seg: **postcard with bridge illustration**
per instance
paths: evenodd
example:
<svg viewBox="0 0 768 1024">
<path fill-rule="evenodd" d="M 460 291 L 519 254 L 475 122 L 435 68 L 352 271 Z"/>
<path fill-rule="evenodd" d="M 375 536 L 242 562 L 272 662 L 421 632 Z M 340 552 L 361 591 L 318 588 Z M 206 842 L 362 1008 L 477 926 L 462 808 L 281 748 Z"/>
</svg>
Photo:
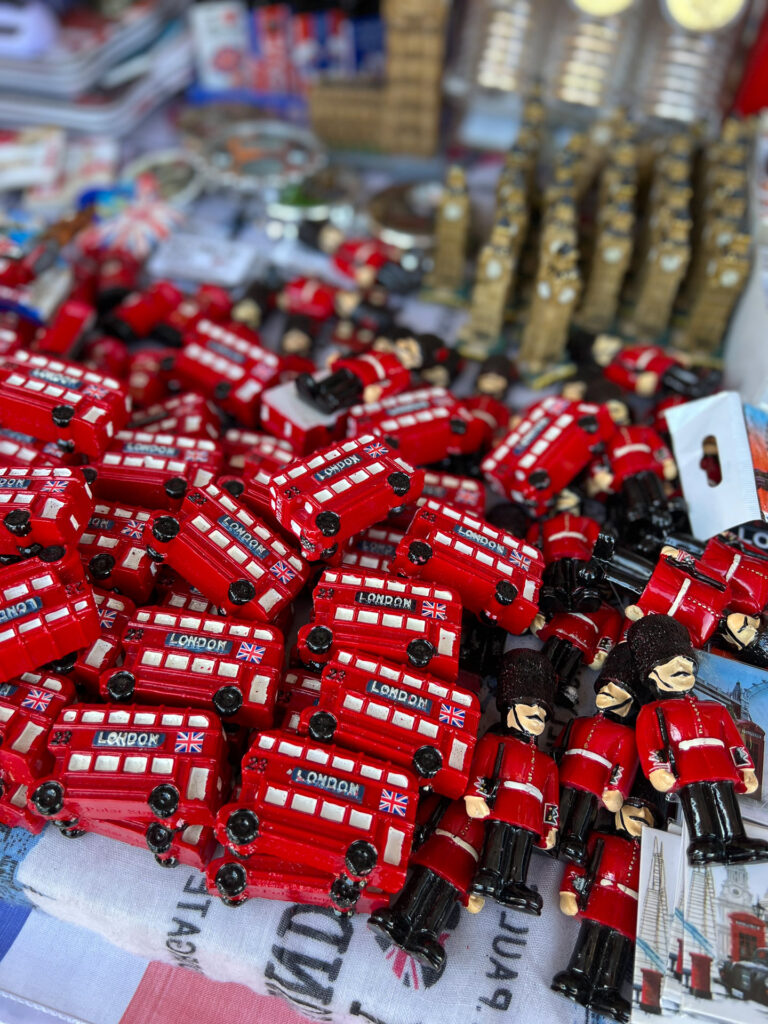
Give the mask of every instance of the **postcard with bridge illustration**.
<svg viewBox="0 0 768 1024">
<path fill-rule="evenodd" d="M 699 666 L 696 694 L 702 700 L 718 700 L 726 706 L 734 719 L 754 762 L 759 788 L 752 794 L 739 796 L 743 818 L 768 826 L 768 767 L 765 748 L 768 729 L 768 670 L 757 668 L 723 655 L 705 651 L 697 651 Z"/>
</svg>

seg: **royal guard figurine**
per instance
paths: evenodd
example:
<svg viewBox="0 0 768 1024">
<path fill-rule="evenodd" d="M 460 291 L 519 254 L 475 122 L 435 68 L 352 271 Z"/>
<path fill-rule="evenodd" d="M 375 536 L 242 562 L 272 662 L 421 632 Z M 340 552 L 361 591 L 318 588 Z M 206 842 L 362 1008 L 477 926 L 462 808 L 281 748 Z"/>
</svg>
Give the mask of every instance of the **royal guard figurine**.
<svg viewBox="0 0 768 1024">
<path fill-rule="evenodd" d="M 296 380 L 296 391 L 302 400 L 325 414 L 329 415 L 362 402 L 375 401 L 384 396 L 406 390 L 411 380 L 410 371 L 394 353 L 382 352 L 334 360 L 331 373 L 324 375 L 301 373 Z"/>
<path fill-rule="evenodd" d="M 499 727 L 488 732 L 478 743 L 473 759 L 471 781 L 464 798 L 469 817 L 486 820 L 483 852 L 470 891 L 475 895 L 492 898 L 502 905 L 522 912 L 540 916 L 543 897 L 526 883 L 533 845 L 550 850 L 556 843 L 558 823 L 558 775 L 555 760 L 537 749 L 537 737 L 541 735 L 552 712 L 556 678 L 549 661 L 539 652 L 521 648 L 507 652 L 504 656 L 497 687 L 496 704 L 502 718 Z"/>
<path fill-rule="evenodd" d="M 687 852 L 690 865 L 768 861 L 768 841 L 749 838 L 744 829 L 736 794 L 754 792 L 758 785 L 754 763 L 728 710 L 719 702 L 699 700 L 692 692 L 695 685 L 697 663 L 687 630 L 671 616 L 651 615 L 633 624 L 626 635 L 638 674 L 654 689 L 657 699 L 641 708 L 636 725 L 636 738 L 641 767 L 654 788 L 661 793 L 679 795 L 691 839 Z"/>
<path fill-rule="evenodd" d="M 508 357 L 502 354 L 491 355 L 481 363 L 475 382 L 475 392 L 480 396 L 487 396 L 501 402 L 505 400 L 509 387 L 519 376 L 514 362 Z"/>
<path fill-rule="evenodd" d="M 560 828 L 558 855 L 582 867 L 587 861 L 587 841 L 602 806 L 612 813 L 619 811 L 631 790 L 639 767 L 633 724 L 642 704 L 648 697 L 647 687 L 636 676 L 629 646 L 622 642 L 612 650 L 594 684 L 596 715 L 571 719 L 558 742 L 555 755 L 558 762 L 560 785 Z"/>
<path fill-rule="evenodd" d="M 672 518 L 668 508 L 664 482 L 673 480 L 677 475 L 676 464 L 665 442 L 651 426 L 620 426 L 606 444 L 605 452 L 592 468 L 588 488 L 589 494 L 607 493 L 620 496 L 621 518 L 631 526 L 651 526 L 663 532 L 672 526 Z"/>
<path fill-rule="evenodd" d="M 624 622 L 624 616 L 608 604 L 604 604 L 594 612 L 558 612 L 548 622 L 540 612 L 535 618 L 530 628 L 544 644 L 542 651 L 551 663 L 558 677 L 558 686 L 555 702 L 560 707 L 574 708 L 578 701 L 578 676 L 583 665 L 599 671 L 618 639 Z"/>
<path fill-rule="evenodd" d="M 445 961 L 445 952 L 439 937 L 458 901 L 474 914 L 481 910 L 485 902 L 483 897 L 470 892 L 485 834 L 485 828 L 482 820 L 469 816 L 461 799 L 448 805 L 431 834 L 410 859 L 408 876 L 404 887 L 388 906 L 375 911 L 368 919 L 368 926 L 374 931 L 383 935 L 424 965 L 440 971 Z"/>
<path fill-rule="evenodd" d="M 580 496 L 574 491 L 565 489 L 557 497 L 557 513 L 550 518 L 538 521 L 529 529 L 527 541 L 541 547 L 546 567 L 544 573 L 539 605 L 545 616 L 565 611 L 588 612 L 600 608 L 601 598 L 589 565 L 595 542 L 600 532 L 600 523 L 588 517 L 580 515 Z"/>
<path fill-rule="evenodd" d="M 665 544 L 655 562 L 642 557 L 630 549 L 616 546 L 615 537 L 602 532 L 594 546 L 592 566 L 598 579 L 634 596 L 635 602 L 624 606 L 625 615 L 634 622 L 648 614 L 672 615 L 685 626 L 695 647 L 703 647 L 713 636 L 728 613 L 731 597 L 730 586 L 688 552 Z"/>
<path fill-rule="evenodd" d="M 725 649 L 733 651 L 739 660 L 763 668 L 768 668 L 768 633 L 760 617 L 733 611 L 722 620 L 715 638 Z"/>
<path fill-rule="evenodd" d="M 570 865 L 565 871 L 560 888 L 560 909 L 565 915 L 580 918 L 581 927 L 567 967 L 553 978 L 551 989 L 598 1013 L 624 1024 L 630 1021 L 631 1004 L 620 992 L 625 975 L 631 963 L 634 950 L 638 901 L 641 834 L 645 826 L 662 826 L 663 820 L 658 799 L 642 777 L 633 791 L 614 814 L 612 829 L 593 833 L 588 843 L 586 863 L 582 866 Z"/>
</svg>

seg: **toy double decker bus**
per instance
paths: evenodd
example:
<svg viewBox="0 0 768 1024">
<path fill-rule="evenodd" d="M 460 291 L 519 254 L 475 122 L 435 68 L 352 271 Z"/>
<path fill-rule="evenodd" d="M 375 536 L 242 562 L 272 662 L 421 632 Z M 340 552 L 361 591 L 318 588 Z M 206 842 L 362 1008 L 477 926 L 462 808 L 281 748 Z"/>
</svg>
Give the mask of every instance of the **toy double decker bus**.
<svg viewBox="0 0 768 1024">
<path fill-rule="evenodd" d="M 259 515 L 272 515 L 269 486 L 273 477 L 295 461 L 296 456 L 285 443 L 275 438 L 264 436 L 259 438 L 243 456 L 243 464 L 241 472 L 243 487 L 241 501 Z"/>
<path fill-rule="evenodd" d="M 73 672 L 76 679 L 91 691 L 95 696 L 98 692 L 100 674 L 115 666 L 122 654 L 122 639 L 129 622 L 136 610 L 133 602 L 123 595 L 108 592 L 94 587 L 92 591 L 100 622 L 100 633 L 90 646 L 78 653 Z"/>
<path fill-rule="evenodd" d="M 219 841 L 239 857 L 261 854 L 283 858 L 335 876 L 330 889 L 335 905 L 350 910 L 367 884 L 388 892 L 396 892 L 403 886 L 412 840 L 418 796 L 416 781 L 411 774 L 374 759 L 337 748 L 325 748 L 312 741 L 279 732 L 266 732 L 257 737 L 243 761 L 243 786 L 238 802 L 224 806 L 217 816 L 216 831 Z"/>
<path fill-rule="evenodd" d="M 88 577 L 97 586 L 117 589 L 138 604 L 146 603 L 155 585 L 157 566 L 146 552 L 146 528 L 151 514 L 142 509 L 118 504 L 97 504 L 78 545 L 78 551 L 85 566 Z"/>
<path fill-rule="evenodd" d="M 184 387 L 202 394 L 209 398 L 244 425 L 252 428 L 258 425 L 260 399 L 264 390 L 277 382 L 283 367 L 279 357 L 261 345 L 257 334 L 248 327 L 238 324 L 221 325 L 205 318 L 195 325 L 193 332 L 186 337 L 183 348 L 175 360 L 175 375 Z"/>
<path fill-rule="evenodd" d="M 225 472 L 236 475 L 242 475 L 245 465 L 246 457 L 253 453 L 255 459 L 259 458 L 262 452 L 269 459 L 278 448 L 288 456 L 287 461 L 292 461 L 296 454 L 289 443 L 271 435 L 235 428 L 226 431 L 222 439 L 225 463 L 224 467 Z"/>
<path fill-rule="evenodd" d="M 216 441 L 219 436 L 220 418 L 214 406 L 199 394 L 192 392 L 187 392 L 177 396 L 172 397 L 142 410 L 134 410 L 128 427 L 133 430 L 141 430 L 151 433 L 165 433 L 193 438 L 205 438 Z"/>
<path fill-rule="evenodd" d="M 9 428 L 0 428 L 0 465 L 16 467 L 49 466 L 59 464 L 59 460 L 51 456 L 48 452 L 49 443 L 43 442 L 31 435 Z"/>
<path fill-rule="evenodd" d="M 221 467 L 222 453 L 219 444 L 206 438 L 192 437 L 133 430 L 118 433 L 109 449 L 91 470 L 94 475 L 93 488 L 97 498 L 109 501 L 128 502 L 150 508 L 177 509 L 189 486 L 203 486 L 214 479 Z"/>
<path fill-rule="evenodd" d="M 0 400 L 3 421 L 43 441 L 55 441 L 66 450 L 74 450 L 96 458 L 101 455 L 117 432 L 127 424 L 130 411 L 130 399 L 117 381 L 74 364 L 19 350 L 0 367 Z"/>
<path fill-rule="evenodd" d="M 300 715 L 299 732 L 321 742 L 333 742 L 348 749 L 367 753 L 413 771 L 417 778 L 440 794 L 457 799 L 465 792 L 480 719 L 480 709 L 477 697 L 466 690 L 448 685 L 437 677 L 414 673 L 406 668 L 361 652 L 339 651 L 333 661 L 323 669 L 318 707 L 305 709 Z"/>
<path fill-rule="evenodd" d="M 283 732 L 298 733 L 299 715 L 307 707 L 316 706 L 319 698 L 321 686 L 321 679 L 318 673 L 297 669 L 285 672 L 278 694 L 275 712 L 275 723 Z"/>
<path fill-rule="evenodd" d="M 419 507 L 430 499 L 455 506 L 460 511 L 483 517 L 486 505 L 486 488 L 482 482 L 471 478 L 444 472 L 426 471 L 421 495 L 415 503 L 407 505 L 403 510 L 392 514 L 388 518 L 388 523 L 405 531 Z"/>
<path fill-rule="evenodd" d="M 389 903 L 389 895 L 369 886 L 363 890 L 353 908 L 339 906 L 332 896 L 334 875 L 277 857 L 257 854 L 244 861 L 233 859 L 231 855 L 215 858 L 205 867 L 207 888 L 211 895 L 220 897 L 225 906 L 238 906 L 252 897 L 331 908 L 336 915 L 349 916 L 353 912 L 367 915 Z"/>
<path fill-rule="evenodd" d="M 60 676 L 30 672 L 0 685 L 0 767 L 4 779 L 29 784 L 49 771 L 54 763 L 47 745 L 48 735 L 61 710 L 73 702 L 76 694 L 73 683 Z"/>
<path fill-rule="evenodd" d="M 6 681 L 27 672 L 34 672 L 41 665 L 70 658 L 73 665 L 75 652 L 90 645 L 99 634 L 99 618 L 90 588 L 86 584 L 77 552 L 55 547 L 44 549 L 38 555 L 5 567 L 0 578 L 0 681 Z"/>
<path fill-rule="evenodd" d="M 373 433 L 380 437 L 405 460 L 414 465 L 426 465 L 452 455 L 468 454 L 477 450 L 484 441 L 485 426 L 475 417 L 445 388 L 429 387 L 385 397 L 381 401 L 355 406 L 350 410 L 347 426 L 348 436 Z"/>
<path fill-rule="evenodd" d="M 308 559 L 315 560 L 331 555 L 350 537 L 385 518 L 388 512 L 418 498 L 421 492 L 424 474 L 391 453 L 390 449 L 381 439 L 369 434 L 334 446 L 315 455 L 303 458 L 273 478 L 270 484 L 270 501 L 277 520 L 298 538 L 303 552 Z"/>
<path fill-rule="evenodd" d="M 9 468 L 0 466 L 0 554 L 15 554 L 20 550 L 30 549 L 34 545 L 42 546 L 76 544 L 90 517 L 94 503 L 90 489 L 79 471 L 64 467 Z"/>
<path fill-rule="evenodd" d="M 137 610 L 123 637 L 124 662 L 118 670 L 105 672 L 100 681 L 101 694 L 106 699 L 119 702 L 135 701 L 212 709 L 218 714 L 254 728 L 267 729 L 273 724 L 275 699 L 281 677 L 284 657 L 284 642 L 280 631 L 270 626 L 212 616 L 203 616 L 161 608 L 146 608 Z"/>
<path fill-rule="evenodd" d="M 487 456 L 482 463 L 483 473 L 497 490 L 512 500 L 526 505 L 535 516 L 543 515 L 555 498 L 592 460 L 616 429 L 606 406 L 571 401 L 555 396 L 548 396 L 529 408 L 525 416 Z"/>
<path fill-rule="evenodd" d="M 313 620 L 301 628 L 298 635 L 298 652 L 303 662 L 310 665 L 327 663 L 339 648 L 359 648 L 432 673 L 450 681 L 457 678 L 462 607 L 453 589 L 369 572 L 356 572 L 342 569 L 324 571 L 313 594 Z"/>
<path fill-rule="evenodd" d="M 303 588 L 309 573 L 307 564 L 230 495 L 214 485 L 188 492 L 176 517 L 159 513 L 153 514 L 150 523 L 151 545 L 148 553 L 157 560 L 164 560 L 219 607 L 235 617 L 272 622 Z"/>
<path fill-rule="evenodd" d="M 341 564 L 348 566 L 356 566 L 361 570 L 367 570 L 386 573 L 403 536 L 403 531 L 394 529 L 387 529 L 375 526 L 362 531 L 350 540 L 341 555 Z"/>
<path fill-rule="evenodd" d="M 218 717 L 201 711 L 144 706 L 122 707 L 83 704 L 63 710 L 52 729 L 47 743 L 56 763 L 50 776 L 40 781 L 30 796 L 30 808 L 47 818 L 66 823 L 68 828 L 95 819 L 132 820 L 148 823 L 155 819 L 175 829 L 191 824 L 211 825 L 226 795 L 229 780 L 226 741 Z"/>
<path fill-rule="evenodd" d="M 77 838 L 89 832 L 140 848 L 149 848 L 159 865 L 170 868 L 182 864 L 204 871 L 216 851 L 218 844 L 212 827 L 198 824 L 186 826 L 176 830 L 156 821 L 148 823 L 139 821 L 105 819 L 86 821 L 81 818 L 75 826 L 54 822 L 66 838 Z"/>
<path fill-rule="evenodd" d="M 508 632 L 520 634 L 529 627 L 538 609 L 538 596 L 545 563 L 540 551 L 476 517 L 430 499 L 425 502 L 414 517 L 392 563 L 392 571 L 436 583 L 450 582 L 457 590 L 465 607 L 499 625 Z"/>
</svg>

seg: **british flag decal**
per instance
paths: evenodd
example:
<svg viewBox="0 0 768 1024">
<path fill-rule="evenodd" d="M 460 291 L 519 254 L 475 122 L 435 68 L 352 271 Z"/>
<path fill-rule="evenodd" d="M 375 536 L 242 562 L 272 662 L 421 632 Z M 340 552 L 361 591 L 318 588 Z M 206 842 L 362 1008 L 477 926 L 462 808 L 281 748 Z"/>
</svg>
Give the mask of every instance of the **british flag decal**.
<svg viewBox="0 0 768 1024">
<path fill-rule="evenodd" d="M 122 534 L 138 540 L 142 537 L 144 529 L 144 523 L 138 520 L 133 519 L 129 519 L 125 521 L 121 531 Z"/>
<path fill-rule="evenodd" d="M 424 600 L 422 606 L 422 616 L 425 617 L 444 621 L 447 617 L 447 605 L 443 602 Z"/>
<path fill-rule="evenodd" d="M 265 647 L 252 643 L 241 642 L 240 646 L 236 654 L 236 659 L 251 663 L 260 664 L 265 653 Z"/>
<path fill-rule="evenodd" d="M 519 551 L 512 549 L 509 553 L 509 561 L 520 568 L 524 571 L 528 571 L 531 564 L 531 560 L 529 557 L 525 556 Z"/>
<path fill-rule="evenodd" d="M 384 789 L 381 794 L 379 806 L 379 810 L 402 817 L 406 816 L 409 800 L 407 795 Z"/>
<path fill-rule="evenodd" d="M 288 563 L 280 559 L 270 568 L 270 572 L 276 577 L 279 582 L 286 584 L 292 581 L 295 577 L 296 573 Z"/>
<path fill-rule="evenodd" d="M 376 459 L 388 453 L 389 449 L 385 445 L 377 441 L 364 446 L 364 450 L 371 458 Z"/>
<path fill-rule="evenodd" d="M 32 688 L 21 702 L 21 707 L 27 708 L 34 711 L 44 711 L 48 708 L 53 696 L 52 692 L 36 688 Z"/>
<path fill-rule="evenodd" d="M 456 707 L 450 704 L 440 703 L 439 722 L 460 728 L 465 726 L 465 710 Z"/>
<path fill-rule="evenodd" d="M 41 488 L 41 492 L 55 495 L 64 493 L 69 481 L 60 479 L 52 479 L 44 482 Z"/>
<path fill-rule="evenodd" d="M 108 629 L 114 625 L 116 618 L 117 612 L 115 609 L 104 607 L 98 609 L 100 621 L 100 625 L 102 629 Z"/>
<path fill-rule="evenodd" d="M 184 731 L 180 731 L 176 737 L 174 749 L 175 753 L 202 753 L 204 735 L 202 732 Z"/>
<path fill-rule="evenodd" d="M 94 384 L 90 384 L 83 390 L 83 395 L 98 400 L 104 398 L 110 393 L 108 389 L 102 387 Z"/>
</svg>

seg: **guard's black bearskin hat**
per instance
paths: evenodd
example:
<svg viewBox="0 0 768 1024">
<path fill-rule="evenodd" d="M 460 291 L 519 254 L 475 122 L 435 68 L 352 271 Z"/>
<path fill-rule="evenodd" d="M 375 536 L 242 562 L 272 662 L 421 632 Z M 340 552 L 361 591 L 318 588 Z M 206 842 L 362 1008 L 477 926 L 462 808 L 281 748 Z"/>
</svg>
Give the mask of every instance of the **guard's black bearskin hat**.
<svg viewBox="0 0 768 1024">
<path fill-rule="evenodd" d="M 503 716 L 509 708 L 519 702 L 537 704 L 546 710 L 549 716 L 552 712 L 557 683 L 557 678 L 550 662 L 541 652 L 526 648 L 518 648 L 506 652 L 503 657 L 497 686 L 496 701 L 498 708 Z"/>
<path fill-rule="evenodd" d="M 599 674 L 594 681 L 594 690 L 596 694 L 607 682 L 613 682 L 630 693 L 633 697 L 639 698 L 645 688 L 640 686 L 635 667 L 631 649 L 625 641 L 613 647 L 606 659 Z"/>
<path fill-rule="evenodd" d="M 638 807 L 648 807 L 652 812 L 654 820 L 653 827 L 658 828 L 665 828 L 667 816 L 667 802 L 664 795 L 656 791 L 644 775 L 639 772 L 636 778 L 631 791 L 624 803 Z"/>
<path fill-rule="evenodd" d="M 662 615 L 649 615 L 632 624 L 627 635 L 627 643 L 631 650 L 638 676 L 642 681 L 646 681 L 656 666 L 665 664 L 678 656 L 683 656 L 691 659 L 695 666 L 697 662 L 688 631 L 682 624 L 670 616 Z"/>
</svg>

